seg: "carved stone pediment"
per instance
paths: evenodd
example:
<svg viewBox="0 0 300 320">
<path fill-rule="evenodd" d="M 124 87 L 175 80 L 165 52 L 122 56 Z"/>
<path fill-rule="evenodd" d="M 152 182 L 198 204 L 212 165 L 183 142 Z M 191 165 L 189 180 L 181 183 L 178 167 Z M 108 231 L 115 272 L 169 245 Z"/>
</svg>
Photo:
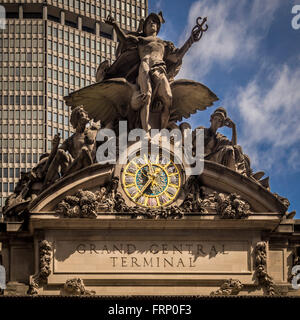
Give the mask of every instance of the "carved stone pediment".
<svg viewBox="0 0 300 320">
<path fill-rule="evenodd" d="M 30 213 L 56 213 L 63 217 L 95 217 L 97 213 L 130 213 L 136 217 L 143 215 L 148 218 L 155 217 L 181 218 L 185 214 L 212 214 L 224 218 L 245 218 L 252 213 L 268 213 L 284 214 L 287 206 L 276 196 L 252 180 L 218 164 L 206 161 L 203 173 L 199 176 L 193 176 L 184 187 L 185 198 L 180 206 L 171 205 L 164 208 L 150 211 L 145 208 L 136 206 L 133 202 L 130 206 L 124 197 L 119 193 L 116 186 L 117 180 L 113 178 L 113 166 L 105 166 L 98 164 L 93 165 L 56 182 L 30 203 L 29 209 Z"/>
</svg>

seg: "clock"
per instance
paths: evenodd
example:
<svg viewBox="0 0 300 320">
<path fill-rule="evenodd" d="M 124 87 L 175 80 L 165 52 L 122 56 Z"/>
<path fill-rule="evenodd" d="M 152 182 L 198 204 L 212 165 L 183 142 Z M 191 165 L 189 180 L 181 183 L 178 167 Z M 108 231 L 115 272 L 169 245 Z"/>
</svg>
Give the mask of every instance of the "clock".
<svg viewBox="0 0 300 320">
<path fill-rule="evenodd" d="M 169 155 L 165 156 L 161 153 L 152 156 L 145 153 L 140 153 L 132 157 L 131 157 L 121 172 L 121 179 L 122 187 L 125 193 L 131 201 L 138 205 L 149 208 L 156 208 L 169 205 L 175 201 L 179 194 L 182 186 L 182 171 L 180 165 L 176 164 L 173 157 Z"/>
</svg>

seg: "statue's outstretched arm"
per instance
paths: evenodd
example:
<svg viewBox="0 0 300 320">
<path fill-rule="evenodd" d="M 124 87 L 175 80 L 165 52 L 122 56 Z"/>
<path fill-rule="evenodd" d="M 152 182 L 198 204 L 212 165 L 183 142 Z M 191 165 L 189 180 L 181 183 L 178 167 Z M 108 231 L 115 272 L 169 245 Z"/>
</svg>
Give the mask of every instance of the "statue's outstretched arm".
<svg viewBox="0 0 300 320">
<path fill-rule="evenodd" d="M 127 35 L 123 32 L 115 21 L 113 17 L 109 15 L 104 22 L 112 26 L 116 32 L 118 38 L 120 42 L 124 42 L 129 39 L 138 41 L 137 38 L 131 35 Z"/>
<path fill-rule="evenodd" d="M 45 164 L 43 170 L 46 172 L 48 169 L 57 152 L 60 141 L 60 135 L 59 133 L 55 135 L 52 141 L 52 146 L 51 151 L 46 163 Z"/>
</svg>

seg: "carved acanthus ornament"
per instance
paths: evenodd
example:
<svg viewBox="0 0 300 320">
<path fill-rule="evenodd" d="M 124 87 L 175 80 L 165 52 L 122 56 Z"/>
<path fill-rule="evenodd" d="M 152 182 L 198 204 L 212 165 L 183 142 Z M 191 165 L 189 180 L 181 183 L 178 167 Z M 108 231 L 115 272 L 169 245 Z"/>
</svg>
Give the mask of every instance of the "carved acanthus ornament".
<svg viewBox="0 0 300 320">
<path fill-rule="evenodd" d="M 250 205 L 244 200 L 242 200 L 240 196 L 236 194 L 232 194 L 226 195 L 222 193 L 218 193 L 220 194 L 216 194 L 216 210 L 217 212 L 222 218 L 227 219 L 238 219 L 248 217 L 250 214 Z"/>
<path fill-rule="evenodd" d="M 197 176 L 189 179 L 186 187 L 185 185 L 186 197 L 181 206 L 173 205 L 156 209 L 139 206 L 128 206 L 121 193 L 117 192 L 119 179 L 115 176 L 110 183 L 96 192 L 79 190 L 74 196 L 68 196 L 62 201 L 58 205 L 56 209 L 56 213 L 64 217 L 75 218 L 96 218 L 98 212 L 131 214 L 133 218 L 139 218 L 143 217 L 151 219 L 179 219 L 183 217 L 185 213 L 190 213 L 207 214 L 211 212 L 216 212 L 221 218 L 232 219 L 238 219 L 247 217 L 251 214 L 250 205 L 237 194 L 228 194 L 213 192 L 206 192 L 205 188 L 199 186 L 199 177 Z"/>
<path fill-rule="evenodd" d="M 34 294 L 38 294 L 38 288 L 47 283 L 47 279 L 51 272 L 50 268 L 51 256 L 52 247 L 50 243 L 46 240 L 44 240 L 40 242 L 39 247 L 39 272 L 36 274 L 32 276 L 27 294 L 34 295 Z"/>
<path fill-rule="evenodd" d="M 272 296 L 277 295 L 277 293 L 275 287 L 275 283 L 272 278 L 267 273 L 267 255 L 266 246 L 267 246 L 266 242 L 261 241 L 256 244 L 255 253 L 255 264 L 256 276 L 260 285 L 266 289 L 267 296 L 268 295 Z"/>
<path fill-rule="evenodd" d="M 59 203 L 56 209 L 56 213 L 65 217 L 74 218 L 97 218 L 97 211 L 100 204 L 101 198 L 101 192 L 95 192 L 79 190 L 74 196 L 67 196 L 64 200 Z"/>
<path fill-rule="evenodd" d="M 82 295 L 86 296 L 95 295 L 95 292 L 93 291 L 86 290 L 84 285 L 82 279 L 78 278 L 74 278 L 66 281 L 66 282 L 64 285 L 64 294 L 69 295 L 82 296 Z"/>
<path fill-rule="evenodd" d="M 230 280 L 226 280 L 217 291 L 214 291 L 209 295 L 214 296 L 223 296 L 238 295 L 238 293 L 242 290 L 243 286 L 243 284 L 238 280 L 232 279 L 228 279 Z"/>
</svg>

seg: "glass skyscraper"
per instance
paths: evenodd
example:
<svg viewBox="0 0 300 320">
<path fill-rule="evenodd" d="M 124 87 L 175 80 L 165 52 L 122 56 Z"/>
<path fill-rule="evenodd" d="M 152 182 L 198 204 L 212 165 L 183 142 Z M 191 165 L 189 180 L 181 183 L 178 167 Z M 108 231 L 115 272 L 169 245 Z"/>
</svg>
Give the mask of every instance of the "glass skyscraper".
<svg viewBox="0 0 300 320">
<path fill-rule="evenodd" d="M 47 1 L 37 0 L 18 1 L 2 0 L 0 4 L 6 9 L 6 28 L 0 31 L 0 209 L 4 204 L 7 197 L 13 191 L 22 171 L 28 171 L 37 164 L 40 156 L 44 153 L 50 151 L 52 137 L 59 132 L 62 140 L 68 138 L 72 131 L 69 121 L 70 117 L 70 109 L 64 104 L 63 97 L 68 93 L 95 82 L 95 75 L 98 65 L 105 60 L 114 61 L 117 44 L 116 36 L 111 27 L 103 22 L 108 15 L 112 15 L 120 26 L 126 31 L 135 31 L 141 18 L 146 16 L 148 9 L 148 0 L 88 0 L 84 1 L 74 0 Z"/>
</svg>

